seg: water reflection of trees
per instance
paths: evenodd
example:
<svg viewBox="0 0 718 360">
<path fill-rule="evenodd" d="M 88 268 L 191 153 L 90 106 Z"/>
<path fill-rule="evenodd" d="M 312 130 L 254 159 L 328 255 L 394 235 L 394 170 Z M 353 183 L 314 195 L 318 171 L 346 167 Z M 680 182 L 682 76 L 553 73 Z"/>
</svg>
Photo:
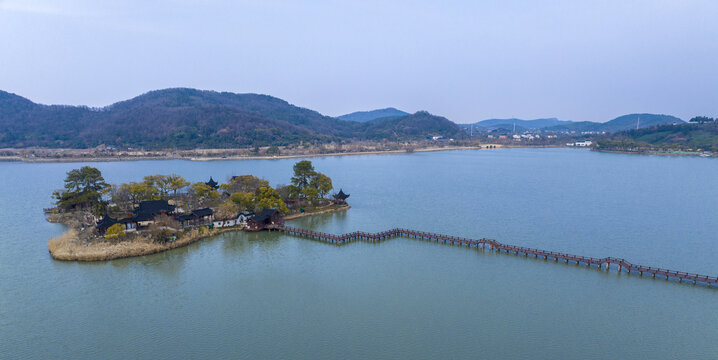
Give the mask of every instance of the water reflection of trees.
<svg viewBox="0 0 718 360">
<path fill-rule="evenodd" d="M 113 267 L 125 270 L 141 264 L 143 269 L 149 269 L 165 277 L 174 278 L 180 273 L 184 267 L 190 253 L 198 251 L 199 247 L 203 245 L 201 241 L 189 245 L 162 252 L 156 254 L 113 260 L 109 262 Z"/>
<path fill-rule="evenodd" d="M 285 235 L 276 231 L 269 232 L 269 231 L 252 232 L 239 231 L 222 234 L 223 247 L 224 255 L 246 255 L 250 253 L 258 247 L 264 250 L 273 250 L 279 248 L 280 244 L 280 238 Z"/>
<path fill-rule="evenodd" d="M 163 276 L 174 278 L 179 274 L 184 267 L 191 252 L 199 251 L 200 247 L 217 241 L 221 242 L 224 256 L 250 255 L 254 250 L 271 251 L 279 248 L 281 239 L 287 236 L 277 231 L 248 232 L 242 231 L 234 231 L 225 233 L 199 241 L 190 245 L 150 255 L 114 260 L 109 262 L 114 268 L 123 269 L 130 269 L 139 264 L 144 268 L 154 271 Z M 311 229 L 323 229 L 330 232 L 331 224 L 340 224 L 345 221 L 348 214 L 344 211 L 335 213 L 310 216 L 290 221 L 291 225 Z M 83 265 L 90 266 L 104 266 L 104 263 L 91 263 Z"/>
<path fill-rule="evenodd" d="M 325 228 L 327 224 L 335 222 L 340 222 L 346 219 L 347 211 L 342 211 L 340 212 L 331 213 L 327 214 L 315 215 L 297 219 L 290 222 L 292 226 L 296 226 L 302 228 L 308 229 L 312 229 Z"/>
</svg>

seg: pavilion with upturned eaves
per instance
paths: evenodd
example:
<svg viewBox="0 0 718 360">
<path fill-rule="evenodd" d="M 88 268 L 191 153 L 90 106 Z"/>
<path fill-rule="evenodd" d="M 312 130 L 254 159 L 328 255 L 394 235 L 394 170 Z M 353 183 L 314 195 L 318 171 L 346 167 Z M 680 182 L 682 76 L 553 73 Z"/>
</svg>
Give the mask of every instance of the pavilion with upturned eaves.
<svg viewBox="0 0 718 360">
<path fill-rule="evenodd" d="M 349 194 L 345 194 L 341 188 L 340 191 L 336 194 L 332 195 L 336 203 L 340 203 L 342 204 L 346 203 L 346 199 L 350 196 Z"/>
<path fill-rule="evenodd" d="M 215 181 L 214 181 L 212 177 L 210 177 L 209 181 L 205 183 L 207 185 L 216 190 L 217 189 L 219 188 L 219 184 Z"/>
</svg>

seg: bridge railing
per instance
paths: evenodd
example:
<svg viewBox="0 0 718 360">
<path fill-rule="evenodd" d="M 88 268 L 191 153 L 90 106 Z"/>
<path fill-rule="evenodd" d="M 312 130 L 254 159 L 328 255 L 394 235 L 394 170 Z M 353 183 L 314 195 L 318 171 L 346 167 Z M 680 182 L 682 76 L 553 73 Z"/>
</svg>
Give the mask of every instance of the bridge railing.
<svg viewBox="0 0 718 360">
<path fill-rule="evenodd" d="M 553 258 L 599 265 L 608 264 L 615 264 L 629 271 L 637 271 L 677 278 L 704 281 L 710 285 L 718 282 L 718 277 L 648 266 L 633 264 L 622 258 L 611 257 L 597 258 L 538 249 L 505 244 L 493 239 L 473 239 L 426 232 L 402 228 L 395 228 L 377 233 L 371 233 L 360 231 L 337 235 L 297 228 L 285 225 L 279 225 L 277 230 L 305 236 L 331 240 L 337 242 L 343 242 L 361 239 L 371 239 L 376 240 L 401 236 L 413 236 L 441 241 L 449 241 L 478 246 L 479 244 L 488 245 L 496 249 Z"/>
</svg>

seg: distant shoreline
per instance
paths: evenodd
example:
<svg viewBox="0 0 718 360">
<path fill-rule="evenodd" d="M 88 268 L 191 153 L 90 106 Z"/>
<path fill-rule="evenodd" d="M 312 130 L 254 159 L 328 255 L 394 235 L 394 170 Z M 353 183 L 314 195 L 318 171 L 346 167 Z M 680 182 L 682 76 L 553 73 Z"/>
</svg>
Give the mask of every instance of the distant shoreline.
<svg viewBox="0 0 718 360">
<path fill-rule="evenodd" d="M 496 148 L 518 147 L 517 146 L 494 144 L 483 144 L 475 146 L 456 146 L 434 147 L 426 147 L 409 150 L 405 149 L 395 150 L 379 150 L 304 154 L 268 155 L 250 155 L 246 156 L 242 155 L 228 156 L 197 156 L 191 157 L 173 156 L 168 152 L 163 152 L 167 155 L 159 156 L 92 156 L 82 157 L 84 156 L 58 158 L 50 157 L 28 157 L 16 155 L 10 156 L 0 156 L 0 161 L 11 162 L 46 163 L 81 162 L 101 162 L 126 161 L 169 160 L 203 161 L 246 160 L 270 160 L 300 158 L 365 155 L 396 154 L 461 150 L 474 150 Z"/>
<path fill-rule="evenodd" d="M 593 151 L 605 153 L 623 154 L 636 155 L 651 155 L 666 156 L 689 157 L 709 157 L 714 158 L 718 157 L 718 154 L 706 154 L 702 152 L 675 152 L 653 151 L 635 151 L 621 150 L 601 149 L 595 148 L 591 150 Z"/>
</svg>

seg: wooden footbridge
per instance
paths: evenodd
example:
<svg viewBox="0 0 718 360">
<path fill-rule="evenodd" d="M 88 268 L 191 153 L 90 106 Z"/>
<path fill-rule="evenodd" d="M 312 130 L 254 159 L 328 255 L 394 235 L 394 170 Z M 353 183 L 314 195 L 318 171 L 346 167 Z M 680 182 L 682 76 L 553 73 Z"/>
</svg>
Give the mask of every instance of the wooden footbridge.
<svg viewBox="0 0 718 360">
<path fill-rule="evenodd" d="M 667 279 L 674 279 L 680 282 L 690 282 L 707 286 L 718 285 L 718 277 L 690 273 L 641 265 L 632 264 L 624 259 L 612 257 L 596 258 L 531 248 L 504 244 L 492 239 L 471 239 L 398 228 L 378 233 L 356 232 L 339 235 L 330 234 L 297 228 L 284 225 L 278 225 L 273 228 L 289 235 L 304 237 L 324 242 L 340 245 L 355 241 L 378 242 L 397 237 L 413 238 L 453 245 L 459 245 L 503 253 L 526 256 L 541 257 L 545 260 L 561 261 L 567 263 L 574 263 L 578 265 L 592 266 L 609 271 L 612 265 L 616 267 L 619 273 L 623 271 L 629 274 L 636 274 Z"/>
</svg>

